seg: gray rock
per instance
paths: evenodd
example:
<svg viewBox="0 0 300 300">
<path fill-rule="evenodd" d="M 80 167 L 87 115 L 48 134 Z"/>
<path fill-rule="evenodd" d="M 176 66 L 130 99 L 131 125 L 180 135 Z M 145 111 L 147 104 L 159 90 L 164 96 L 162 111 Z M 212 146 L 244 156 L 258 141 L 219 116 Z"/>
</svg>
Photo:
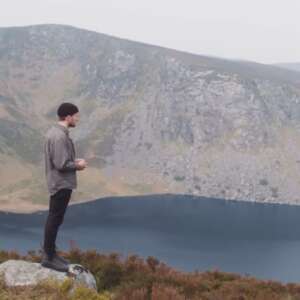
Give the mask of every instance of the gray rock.
<svg viewBox="0 0 300 300">
<path fill-rule="evenodd" d="M 18 286 L 35 285 L 44 280 L 53 279 L 62 282 L 68 278 L 72 278 L 73 284 L 71 291 L 77 286 L 82 285 L 88 288 L 92 289 L 97 290 L 96 281 L 93 275 L 87 270 L 80 270 L 76 264 L 70 264 L 68 273 L 59 272 L 51 269 L 45 268 L 38 263 L 30 262 L 22 260 L 8 260 L 0 265 L 0 276 L 4 276 L 5 284 L 10 287 L 14 286 Z"/>
</svg>

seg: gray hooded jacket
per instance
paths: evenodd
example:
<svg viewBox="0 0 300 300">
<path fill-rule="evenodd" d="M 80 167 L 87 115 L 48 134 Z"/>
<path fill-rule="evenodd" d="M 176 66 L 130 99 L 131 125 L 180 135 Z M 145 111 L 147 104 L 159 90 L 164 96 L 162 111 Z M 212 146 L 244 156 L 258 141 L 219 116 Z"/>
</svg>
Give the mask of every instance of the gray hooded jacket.
<svg viewBox="0 0 300 300">
<path fill-rule="evenodd" d="M 48 188 L 50 195 L 54 194 L 59 190 L 64 188 L 70 189 L 74 189 L 77 187 L 77 183 L 75 159 L 75 148 L 72 140 L 69 136 L 69 130 L 64 126 L 58 123 L 56 123 L 50 128 L 46 134 L 46 139 L 44 145 L 45 166 L 45 170 Z"/>
</svg>

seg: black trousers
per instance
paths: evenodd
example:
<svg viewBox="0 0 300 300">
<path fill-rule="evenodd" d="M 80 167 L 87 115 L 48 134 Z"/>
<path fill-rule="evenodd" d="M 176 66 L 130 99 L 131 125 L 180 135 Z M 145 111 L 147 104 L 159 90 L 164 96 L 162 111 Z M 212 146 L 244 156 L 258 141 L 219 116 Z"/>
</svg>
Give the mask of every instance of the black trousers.
<svg viewBox="0 0 300 300">
<path fill-rule="evenodd" d="M 56 239 L 59 227 L 63 222 L 64 217 L 69 201 L 71 197 L 72 191 L 71 189 L 62 189 L 50 196 L 49 211 L 45 226 L 44 233 L 44 251 L 50 256 L 54 254 L 56 245 L 55 244 Z"/>
</svg>

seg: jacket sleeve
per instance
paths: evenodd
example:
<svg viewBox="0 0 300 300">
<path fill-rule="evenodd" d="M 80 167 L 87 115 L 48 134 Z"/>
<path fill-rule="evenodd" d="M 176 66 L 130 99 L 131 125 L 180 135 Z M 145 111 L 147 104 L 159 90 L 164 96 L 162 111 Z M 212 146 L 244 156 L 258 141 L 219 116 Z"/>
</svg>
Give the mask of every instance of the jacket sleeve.
<svg viewBox="0 0 300 300">
<path fill-rule="evenodd" d="M 61 172 L 66 172 L 73 171 L 77 170 L 77 168 L 74 161 L 71 160 L 69 152 L 68 153 L 67 143 L 66 139 L 62 137 L 58 137 L 60 138 L 56 138 L 51 141 L 51 156 L 53 164 L 55 168 L 56 169 Z"/>
</svg>

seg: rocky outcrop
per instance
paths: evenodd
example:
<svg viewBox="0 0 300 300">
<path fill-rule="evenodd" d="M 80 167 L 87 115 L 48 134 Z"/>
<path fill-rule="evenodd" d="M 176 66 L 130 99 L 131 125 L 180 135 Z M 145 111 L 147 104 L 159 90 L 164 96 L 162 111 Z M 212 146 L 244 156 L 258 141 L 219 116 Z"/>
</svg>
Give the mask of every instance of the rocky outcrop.
<svg viewBox="0 0 300 300">
<path fill-rule="evenodd" d="M 35 285 L 40 282 L 46 280 L 55 280 L 61 282 L 68 278 L 72 280 L 72 286 L 71 290 L 81 285 L 93 289 L 97 290 L 95 278 L 88 270 L 79 270 L 75 268 L 78 265 L 72 264 L 69 267 L 69 272 L 65 273 L 42 267 L 39 263 L 35 263 L 22 260 L 9 260 L 0 264 L 0 276 L 3 276 L 6 285 L 10 287 L 15 286 Z"/>
</svg>

